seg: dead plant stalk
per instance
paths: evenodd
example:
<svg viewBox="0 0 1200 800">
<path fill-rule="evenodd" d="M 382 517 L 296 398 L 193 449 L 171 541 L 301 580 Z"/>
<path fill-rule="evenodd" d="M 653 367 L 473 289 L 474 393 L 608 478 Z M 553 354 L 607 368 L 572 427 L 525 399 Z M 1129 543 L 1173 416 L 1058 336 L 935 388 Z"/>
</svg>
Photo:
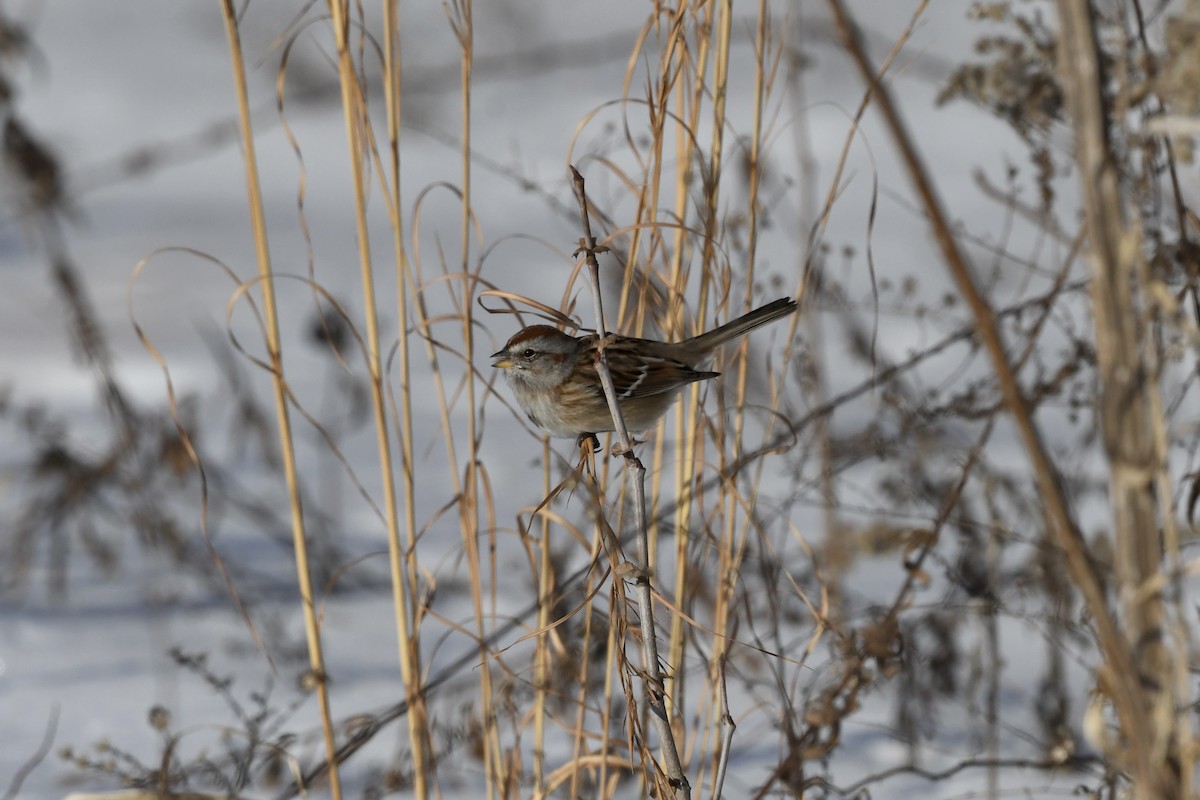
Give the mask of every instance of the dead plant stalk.
<svg viewBox="0 0 1200 800">
<path fill-rule="evenodd" d="M 288 402 L 288 393 L 284 376 L 275 292 L 251 120 L 244 62 L 236 13 L 231 0 L 222 0 L 221 7 L 230 51 L 236 98 L 238 103 L 248 200 L 262 290 L 268 354 L 273 379 L 272 384 L 280 439 L 281 455 L 289 497 L 294 551 L 308 650 L 310 674 L 314 679 L 327 757 L 330 763 L 329 788 L 333 800 L 341 800 L 341 790 L 339 774 L 335 760 L 336 748 L 320 634 L 314 599 Z"/>
<path fill-rule="evenodd" d="M 471 142 L 472 120 L 472 81 L 474 62 L 474 21 L 472 0 L 452 0 L 443 7 L 459 46 L 460 66 L 461 152 L 462 169 L 460 227 L 461 322 L 464 346 L 463 359 L 467 366 L 464 378 L 464 399 L 467 410 L 467 455 L 459 511 L 460 526 L 469 573 L 481 665 L 479 672 L 482 725 L 482 745 L 489 798 L 503 792 L 505 770 L 496 713 L 497 700 L 493 688 L 485 620 L 496 613 L 496 603 L 494 593 L 487 613 L 484 609 L 482 562 L 480 552 L 479 495 L 480 463 L 478 454 L 477 409 L 475 374 L 471 367 L 474 357 L 474 334 L 473 299 L 478 278 L 470 269 L 472 216 Z M 494 570 L 490 586 L 496 586 Z"/>
<path fill-rule="evenodd" d="M 362 304 L 368 337 L 368 361 L 373 415 L 375 419 L 381 481 L 384 490 L 388 546 L 388 556 L 393 596 L 393 613 L 398 645 L 398 654 L 406 695 L 416 712 L 408 715 L 413 761 L 413 791 L 416 798 L 428 797 L 427 737 L 424 727 L 419 684 L 421 671 L 412 628 L 413 621 L 408 599 L 417 589 L 412 570 L 405 571 L 405 549 L 400 538 L 400 516 L 387 415 L 374 274 L 369 244 L 363 159 L 362 155 L 363 127 L 368 124 L 362 114 L 364 104 L 350 49 L 347 3 L 331 0 L 329 4 L 333 25 L 354 198 L 363 300 Z M 410 542 L 412 538 L 412 500 L 407 503 Z M 389 117 L 399 113 L 389 90 Z M 389 142 L 397 135 L 389 121 Z M 411 485 L 411 477 L 406 472 L 406 486 Z M 393 154 L 393 165 L 398 164 L 398 154 Z M 397 281 L 403 287 L 402 274 Z"/>
<path fill-rule="evenodd" d="M 1110 489 L 1116 550 L 1115 566 L 1124 613 L 1125 640 L 1129 643 L 1137 689 L 1128 699 L 1131 717 L 1125 723 L 1134 735 L 1135 791 L 1139 798 L 1179 797 L 1177 770 L 1169 766 L 1173 745 L 1172 674 L 1162 634 L 1165 614 L 1161 592 L 1142 596 L 1137 590 L 1159 575 L 1161 551 L 1153 475 L 1159 459 L 1150 412 L 1157 376 L 1148 371 L 1137 313 L 1134 274 L 1142 257 L 1137 226 L 1126 220 L 1118 169 L 1108 137 L 1109 116 L 1103 88 L 1106 81 L 1090 3 L 1058 2 L 1060 69 L 1067 109 L 1072 120 L 1089 237 L 1096 353 L 1100 374 L 1100 420 L 1110 472 Z M 1150 738 L 1140 735 L 1133 726 L 1138 714 L 1149 714 L 1143 730 Z"/>
<path fill-rule="evenodd" d="M 419 585 L 416 562 L 416 534 L 413 435 L 410 353 L 407 320 L 409 282 L 412 278 L 404 245 L 401 207 L 400 138 L 402 110 L 401 99 L 401 67 L 398 49 L 398 0 L 383 0 L 383 17 L 386 34 L 384 42 L 384 82 L 386 98 L 390 173 L 384 185 L 390 184 L 392 195 L 390 204 L 397 291 L 398 345 L 400 364 L 400 401 L 399 444 L 402 461 L 406 546 L 402 549 L 398 533 L 389 527 L 389 560 L 400 653 L 401 672 L 410 709 L 408 724 L 412 752 L 414 797 L 422 798 L 427 795 L 427 752 L 432 750 L 424 699 L 419 642 L 419 623 L 406 603 L 406 597 L 416 597 Z"/>
<path fill-rule="evenodd" d="M 683 771 L 665 703 L 665 687 L 659 659 L 653 613 L 645 487 L 645 468 L 634 453 L 634 444 L 624 421 L 605 354 L 606 331 L 599 277 L 596 240 L 592 235 L 584 178 L 573 166 L 571 170 L 576 195 L 580 208 L 583 237 L 580 242 L 580 250 L 586 257 L 589 279 L 592 291 L 599 344 L 597 350 L 596 367 L 613 420 L 633 495 L 638 560 L 635 581 L 639 611 L 646 696 L 648 706 L 660 739 L 660 746 L 666 774 L 673 788 L 676 800 L 689 800 L 692 790 Z M 614 580 L 621 580 L 620 576 L 614 575 Z"/>
</svg>

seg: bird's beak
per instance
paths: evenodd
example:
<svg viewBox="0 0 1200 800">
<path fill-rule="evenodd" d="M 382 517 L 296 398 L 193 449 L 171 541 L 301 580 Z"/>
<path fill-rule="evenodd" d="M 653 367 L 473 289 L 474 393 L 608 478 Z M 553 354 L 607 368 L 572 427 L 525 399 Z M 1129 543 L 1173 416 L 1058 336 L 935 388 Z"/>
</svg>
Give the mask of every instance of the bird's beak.
<svg viewBox="0 0 1200 800">
<path fill-rule="evenodd" d="M 513 366 L 513 361 L 509 358 L 506 350 L 501 350 L 491 355 L 493 361 L 492 366 L 495 368 L 508 369 Z"/>
</svg>

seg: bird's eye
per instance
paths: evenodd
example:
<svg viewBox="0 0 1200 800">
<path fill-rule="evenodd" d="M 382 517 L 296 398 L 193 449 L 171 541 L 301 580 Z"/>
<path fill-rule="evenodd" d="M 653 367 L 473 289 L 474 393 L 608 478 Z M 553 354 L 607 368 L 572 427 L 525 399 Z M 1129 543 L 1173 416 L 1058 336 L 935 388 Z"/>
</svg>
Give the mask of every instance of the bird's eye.
<svg viewBox="0 0 1200 800">
<path fill-rule="evenodd" d="M 522 357 L 526 359 L 532 359 L 536 355 L 536 351 L 531 348 L 525 349 L 522 354 Z"/>
</svg>

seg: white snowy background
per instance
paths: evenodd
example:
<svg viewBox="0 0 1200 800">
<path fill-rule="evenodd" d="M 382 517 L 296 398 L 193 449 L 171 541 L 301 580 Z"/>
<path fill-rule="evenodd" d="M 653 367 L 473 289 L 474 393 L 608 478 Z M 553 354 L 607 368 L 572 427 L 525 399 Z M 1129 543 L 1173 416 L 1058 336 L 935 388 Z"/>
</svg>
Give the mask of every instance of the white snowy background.
<svg viewBox="0 0 1200 800">
<path fill-rule="evenodd" d="M 126 300 L 134 267 L 161 248 L 190 247 L 222 261 L 244 279 L 255 273 L 241 151 L 229 127 L 236 114 L 226 41 L 216 1 L 30 0 L 5 4 L 4 12 L 28 27 L 35 56 L 18 70 L 15 103 L 23 120 L 61 159 L 74 209 L 63 230 L 113 353 L 121 384 L 141 407 L 161 409 L 166 400 L 162 372 L 135 337 Z M 81 753 L 104 740 L 151 762 L 162 745 L 146 714 L 161 705 L 193 740 L 215 742 L 229 712 L 211 690 L 168 658 L 170 647 L 207 653 L 214 673 L 235 675 L 239 698 L 264 687 L 272 674 L 217 580 L 199 580 L 130 541 L 121 546 L 116 574 L 104 576 L 84 556 L 73 558 L 67 597 L 55 596 L 36 569 L 19 596 L 0 597 L 0 787 L 30 758 L 57 713 L 55 748 L 26 780 L 19 796 L 49 800 L 77 788 L 114 788 L 102 776 L 75 771 L 55 755 L 64 746 Z M 630 49 L 649 6 L 633 0 L 585 2 L 476 2 L 472 200 L 488 255 L 482 274 L 491 282 L 556 304 L 564 288 L 568 263 L 525 235 L 568 253 L 579 234 L 576 219 L 549 206 L 541 192 L 574 209 L 565 167 L 581 119 L 620 94 Z M 934 100 L 952 65 L 967 57 L 978 27 L 965 21 L 965 2 L 933 2 L 916 27 L 893 83 L 954 219 L 979 235 L 1001 237 L 997 205 L 981 196 L 970 174 L 977 167 L 1001 177 L 1006 162 L 1022 163 L 1024 149 L 1003 127 L 963 102 L 936 108 Z M 229 395 L 210 345 L 223 342 L 231 282 L 210 264 L 176 252 L 154 257 L 132 290 L 135 318 L 167 360 L 178 392 L 196 397 L 213 459 L 225 461 L 243 492 L 276 505 L 287 529 L 281 474 L 247 466 L 246 443 L 221 434 L 232 422 L 220 403 Z M 9 202 L 0 223 L 0 378 L 12 404 L 37 404 L 70 420 L 72 441 L 87 452 L 89 436 L 108 436 L 93 377 L 73 356 L 64 308 L 19 208 Z M 293 46 L 287 118 L 302 149 L 316 278 L 350 308 L 361 298 L 343 125 L 326 26 L 318 22 L 299 35 Z M 406 220 L 425 187 L 460 182 L 458 51 L 440 3 L 402 3 L 406 124 L 403 145 Z M 921 217 L 897 198 L 909 194 L 888 142 L 869 111 L 854 144 L 825 242 L 863 249 L 869 229 L 878 271 L 896 283 L 911 275 L 934 297 L 944 280 Z M 862 91 L 818 4 L 773 3 L 776 17 L 810 58 L 802 120 L 795 105 L 779 98 L 771 180 L 780 188 L 800 175 L 791 140 L 802 123 L 815 160 L 812 193 L 824 199 Z M 278 272 L 304 275 L 308 253 L 296 212 L 300 167 L 274 105 L 281 32 L 303 4 L 281 0 L 253 0 L 242 25 L 273 259 Z M 323 610 L 334 715 L 384 708 L 401 697 L 387 585 L 364 581 L 363 588 L 336 595 Z M 234 568 L 253 578 L 256 620 L 292 643 L 302 642 L 291 554 L 279 537 L 243 523 L 220 528 L 217 545 Z M 313 300 L 301 284 L 280 283 L 289 377 L 307 407 L 326 414 L 348 399 L 333 389 L 344 373 L 307 340 Z M 342 526 L 332 534 L 350 559 L 385 549 L 382 528 L 306 431 L 300 434 L 303 477 L 312 493 L 342 510 Z M 504 465 L 533 462 L 541 448 L 492 400 L 483 451 L 508 517 L 541 489 Z M 887 697 L 878 697 L 847 726 L 834 770 L 846 782 L 906 759 L 906 747 L 885 733 L 892 715 Z M 772 231 L 763 236 L 760 267 L 794 285 L 808 231 L 799 229 L 799 186 L 778 191 Z M 423 213 L 422 247 L 431 268 L 438 245 L 457 261 L 458 209 L 451 192 L 434 188 Z M 897 360 L 956 326 L 882 314 L 879 348 Z M 0 432 L 0 503 L 16 504 L 27 489 L 28 445 L 11 421 Z M 913 2 L 853 3 L 872 36 L 873 55 L 881 60 L 916 8 Z M 878 797 L 960 796 L 981 786 L 979 773 L 935 784 L 901 777 L 878 788 Z M 730 798 L 750 792 L 776 757 L 745 740 L 726 787 Z M 734 87 L 751 86 L 755 4 L 745 4 L 734 28 Z M 1021 671 L 1039 660 L 1044 646 L 1019 628 L 1005 630 L 1013 696 L 1021 697 Z M 346 772 L 351 789 L 403 745 L 403 725 L 395 725 Z M 372 493 L 376 459 L 369 421 L 339 442 Z M 422 561 L 450 576 L 460 543 L 453 523 L 423 539 Z M 384 337 L 394 338 L 384 210 L 376 197 L 371 212 L 378 240 Z M 441 451 L 434 399 L 418 390 L 417 451 L 437 463 Z M 275 652 L 280 669 L 273 690 L 277 707 L 292 703 L 304 656 Z M 970 710 L 940 719 L 949 755 L 971 752 Z M 582 132 L 577 153 L 605 147 L 620 111 L 609 107 Z M 862 256 L 834 274 L 856 301 L 870 295 Z M 893 561 L 863 575 L 884 602 L 903 576 Z M 134 175 L 120 169 L 131 152 L 162 147 L 165 158 Z M 1070 794 L 1072 776 L 1020 776 L 1046 795 Z M 733 92 L 728 115 L 742 134 L 749 133 L 750 94 Z M 309 698 L 286 724 L 295 730 L 315 731 L 315 702 Z M 818 323 L 829 339 L 816 344 L 836 366 L 841 356 L 838 326 Z M 476 777 L 467 764 L 446 790 L 470 798 Z M 242 361 L 242 377 L 266 398 L 267 375 Z M 233 327 L 257 354 L 244 304 L 235 312 Z M 834 392 L 867 378 L 833 369 L 829 377 Z M 485 320 L 496 341 L 512 333 L 511 317 Z M 601 206 L 617 192 L 599 179 L 590 188 Z M 872 228 L 867 216 L 874 179 L 882 192 Z M 1012 728 L 1028 728 L 1027 711 L 1013 707 Z M 817 525 L 821 511 L 814 507 L 796 525 Z M 538 187 L 530 193 L 496 164 Z M 445 480 L 436 463 L 427 472 L 432 485 Z"/>
</svg>

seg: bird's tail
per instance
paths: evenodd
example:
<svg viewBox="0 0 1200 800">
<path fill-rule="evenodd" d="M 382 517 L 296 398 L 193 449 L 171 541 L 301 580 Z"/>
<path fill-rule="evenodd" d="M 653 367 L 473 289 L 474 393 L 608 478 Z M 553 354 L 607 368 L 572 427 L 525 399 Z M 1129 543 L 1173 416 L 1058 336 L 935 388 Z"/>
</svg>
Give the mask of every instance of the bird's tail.
<svg viewBox="0 0 1200 800">
<path fill-rule="evenodd" d="M 794 313 L 798 307 L 796 302 L 790 298 L 781 298 L 692 339 L 691 343 L 698 348 L 714 350 L 721 345 L 741 337 L 754 329 Z"/>
</svg>

